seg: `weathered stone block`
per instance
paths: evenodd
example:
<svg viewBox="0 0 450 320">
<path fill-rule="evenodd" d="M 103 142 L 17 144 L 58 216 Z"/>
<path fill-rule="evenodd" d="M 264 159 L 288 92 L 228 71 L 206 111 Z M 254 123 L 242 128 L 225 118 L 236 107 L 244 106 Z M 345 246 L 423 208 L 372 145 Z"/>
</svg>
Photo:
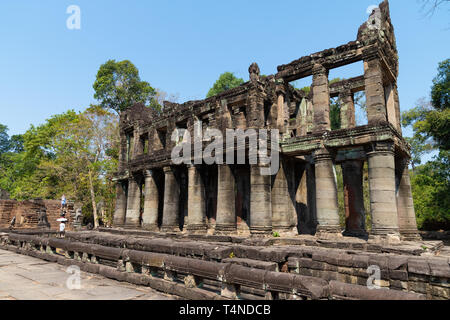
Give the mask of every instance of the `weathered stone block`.
<svg viewBox="0 0 450 320">
<path fill-rule="evenodd" d="M 293 283 L 295 276 L 295 275 L 287 273 L 273 272 L 267 272 L 265 276 L 265 289 L 271 291 L 277 291 L 282 292 L 289 293 L 293 292 Z"/>
<path fill-rule="evenodd" d="M 430 268 L 426 259 L 424 258 L 409 258 L 408 261 L 408 271 L 411 273 L 422 275 L 431 275 Z"/>
<path fill-rule="evenodd" d="M 408 261 L 408 257 L 406 256 L 389 256 L 388 259 L 388 264 L 389 270 L 407 270 Z"/>
<path fill-rule="evenodd" d="M 327 298 L 329 294 L 328 282 L 322 279 L 307 277 L 299 275 L 295 275 L 294 280 L 293 278 L 294 293 L 305 294 L 309 296 L 313 299 L 318 299 Z"/>
<path fill-rule="evenodd" d="M 232 263 L 252 268 L 261 269 L 271 271 L 278 271 L 278 264 L 274 262 L 270 262 L 254 260 L 249 259 L 233 258 L 222 259 L 223 264 L 224 263 Z M 297 267 L 296 265 L 295 268 Z"/>
<path fill-rule="evenodd" d="M 361 255 L 353 255 L 352 260 L 352 266 L 356 268 L 363 268 L 367 269 L 367 268 L 369 265 L 369 256 Z"/>
<path fill-rule="evenodd" d="M 340 282 L 335 281 L 331 281 L 329 285 L 330 287 L 330 294 L 337 298 L 343 299 L 347 299 L 370 300 L 424 300 L 426 296 L 394 290 L 385 289 L 371 290 L 364 286 L 348 284 Z"/>
<path fill-rule="evenodd" d="M 431 275 L 435 277 L 450 278 L 450 267 L 448 263 L 445 260 L 441 259 L 433 258 L 429 258 L 428 260 L 428 264 L 430 268 L 430 271 Z"/>
<path fill-rule="evenodd" d="M 236 284 L 260 288 L 264 289 L 264 279 L 265 275 L 268 271 L 257 269 L 252 268 L 248 268 L 232 264 L 225 272 L 225 279 L 226 283 L 231 284 Z"/>
<path fill-rule="evenodd" d="M 408 272 L 404 270 L 389 270 L 389 275 L 391 279 L 395 280 L 408 281 Z"/>
</svg>

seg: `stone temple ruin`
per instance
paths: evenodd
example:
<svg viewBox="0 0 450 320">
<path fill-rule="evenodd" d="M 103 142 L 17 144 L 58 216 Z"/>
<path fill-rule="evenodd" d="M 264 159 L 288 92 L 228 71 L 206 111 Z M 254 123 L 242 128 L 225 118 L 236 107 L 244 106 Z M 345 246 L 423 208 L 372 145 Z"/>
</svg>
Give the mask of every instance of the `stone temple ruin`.
<svg viewBox="0 0 450 320">
<path fill-rule="evenodd" d="M 419 241 L 412 200 L 408 171 L 409 149 L 401 134 L 397 87 L 398 61 L 393 28 L 390 20 L 388 1 L 384 0 L 361 27 L 356 41 L 311 55 L 278 67 L 278 74 L 261 78 L 257 64 L 250 66 L 250 82 L 206 100 L 178 104 L 166 103 L 161 115 L 140 104 L 121 114 L 121 149 L 119 171 L 117 178 L 117 204 L 114 219 L 115 228 L 100 228 L 94 231 L 68 231 L 63 239 L 46 230 L 3 229 L 0 220 L 0 248 L 67 266 L 77 266 L 83 271 L 151 288 L 186 299 L 205 300 L 315 299 L 348 300 L 360 299 L 389 300 L 450 299 L 450 248 L 441 241 Z M 218 128 L 265 129 L 279 134 L 280 170 L 274 175 L 262 175 L 260 168 L 267 164 L 246 159 L 246 164 L 179 165 L 172 161 L 171 152 L 175 144 L 171 137 L 171 132 L 200 130 L 197 120 L 201 120 L 203 128 Z M 363 60 L 365 75 L 331 84 L 328 80 L 328 70 Z M 334 167 L 342 166 L 345 199 L 346 229 L 341 231 L 338 211 L 337 188 Z M 362 90 L 366 93 L 368 125 L 356 126 L 353 95 Z M 340 97 L 341 129 L 331 130 L 330 116 L 330 97 Z M 295 89 L 288 82 L 308 76 L 314 77 L 310 93 Z M 371 238 L 366 239 L 364 192 L 370 192 Z M 368 164 L 369 190 L 363 190 L 363 165 Z M 236 143 L 229 149 L 252 149 L 250 136 L 247 142 Z M 248 236 L 270 234 L 276 231 L 285 237 L 252 237 Z M 16 211 L 4 207 L 2 217 L 14 215 Z M 355 237 L 341 237 L 342 231 Z M 398 241 L 399 234 L 403 239 L 416 241 Z M 195 150 L 188 158 L 196 158 Z"/>
<path fill-rule="evenodd" d="M 166 102 L 161 114 L 139 104 L 122 113 L 120 121 L 121 145 L 119 172 L 117 176 L 117 204 L 114 219 L 115 227 L 140 228 L 151 230 L 199 232 L 269 234 L 273 232 L 317 234 L 341 233 L 338 211 L 337 189 L 334 165 L 342 167 L 344 186 L 346 223 L 345 234 L 359 236 L 366 234 L 363 192 L 363 167 L 366 161 L 369 169 L 371 235 L 400 235 L 405 239 L 414 239 L 418 236 L 408 171 L 409 147 L 402 136 L 399 99 L 397 87 L 398 57 L 394 30 L 390 17 L 388 1 L 375 9 L 368 20 L 359 28 L 356 41 L 306 56 L 287 64 L 278 66 L 278 73 L 265 77 L 260 77 L 258 64 L 250 65 L 250 81 L 211 98 L 179 104 Z M 280 171 L 274 176 L 260 176 L 259 164 L 227 165 L 174 165 L 171 160 L 171 151 L 175 145 L 170 134 L 177 129 L 187 129 L 193 136 L 194 122 L 200 120 L 204 128 L 217 128 L 223 132 L 227 129 L 278 129 L 280 133 Z M 330 84 L 328 76 L 330 70 L 362 61 L 364 65 L 364 75 Z M 355 117 L 354 93 L 365 91 L 368 125 L 356 126 Z M 330 130 L 330 100 L 339 96 L 341 125 L 338 130 Z M 294 88 L 289 82 L 311 76 L 313 80 L 309 93 Z"/>
</svg>

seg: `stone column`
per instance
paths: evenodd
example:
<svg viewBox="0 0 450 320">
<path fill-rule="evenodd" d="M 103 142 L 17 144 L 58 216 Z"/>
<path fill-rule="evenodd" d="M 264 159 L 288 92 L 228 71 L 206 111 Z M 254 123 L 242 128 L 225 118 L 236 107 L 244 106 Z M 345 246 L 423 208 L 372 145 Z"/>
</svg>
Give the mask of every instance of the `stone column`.
<svg viewBox="0 0 450 320">
<path fill-rule="evenodd" d="M 159 194 L 155 179 L 154 178 L 154 172 L 151 170 L 145 170 L 144 174 L 145 176 L 145 188 L 144 192 L 145 198 L 144 202 L 143 223 L 143 228 L 149 230 L 154 231 L 158 231 L 158 216 L 159 198 Z"/>
<path fill-rule="evenodd" d="M 363 167 L 364 163 L 362 161 L 352 160 L 346 160 L 342 165 L 344 192 L 344 200 L 346 219 L 346 229 L 344 234 L 350 236 L 366 236 L 367 234 L 365 230 L 365 213 L 363 189 Z"/>
<path fill-rule="evenodd" d="M 206 221 L 205 192 L 204 184 L 201 178 L 200 172 L 196 166 L 190 166 L 188 169 L 188 215 L 187 230 L 191 232 L 201 231 L 202 232 L 206 232 L 207 228 Z"/>
<path fill-rule="evenodd" d="M 127 206 L 125 226 L 128 228 L 136 228 L 140 226 L 140 214 L 141 194 L 141 190 L 140 186 L 136 177 L 130 177 L 128 181 L 128 195 Z"/>
<path fill-rule="evenodd" d="M 127 196 L 126 189 L 123 182 L 121 181 L 117 181 L 116 188 L 116 204 L 114 216 L 114 226 L 117 227 L 121 227 L 125 224 L 125 220 L 127 209 Z"/>
<path fill-rule="evenodd" d="M 365 81 L 365 90 L 367 109 L 368 124 L 373 125 L 378 123 L 387 121 L 387 114 L 383 81 L 383 73 L 380 59 L 377 56 L 370 53 L 366 53 L 367 57 L 365 59 L 364 63 L 365 75 L 364 73 Z"/>
<path fill-rule="evenodd" d="M 272 225 L 273 231 L 282 232 L 292 231 L 295 225 L 293 222 L 293 217 L 295 210 L 294 205 L 289 193 L 289 184 L 287 178 L 289 171 L 285 163 L 282 162 L 280 165 L 280 169 L 275 177 L 271 193 L 272 201 Z"/>
<path fill-rule="evenodd" d="M 313 77 L 312 90 L 313 98 L 314 118 L 314 122 L 315 126 L 313 130 L 315 132 L 319 132 L 329 130 L 331 130 L 330 115 L 330 99 L 328 77 L 328 70 L 320 64 L 315 64 L 313 68 Z"/>
<path fill-rule="evenodd" d="M 176 232 L 180 231 L 179 222 L 179 207 L 180 189 L 172 168 L 170 167 L 164 167 L 165 181 L 164 199 L 163 216 L 161 230 L 164 232 Z"/>
<path fill-rule="evenodd" d="M 391 143 L 378 143 L 373 145 L 373 151 L 368 153 L 369 178 L 371 214 L 372 218 L 372 235 L 387 235 L 392 234 L 398 236 L 398 219 L 396 199 L 395 163 L 394 156 L 394 145 Z"/>
<path fill-rule="evenodd" d="M 318 222 L 317 231 L 319 234 L 326 233 L 340 233 L 341 231 L 339 220 L 339 214 L 337 193 L 336 178 L 331 154 L 325 149 L 323 149 L 316 152 L 314 156 L 315 164 L 316 200 L 317 224 Z"/>
<path fill-rule="evenodd" d="M 235 232 L 236 230 L 235 200 L 235 179 L 230 167 L 227 165 L 218 165 L 218 180 L 217 203 L 216 226 L 216 232 L 219 233 Z"/>
<path fill-rule="evenodd" d="M 252 234 L 270 234 L 272 231 L 272 214 L 271 191 L 271 175 L 261 175 L 261 166 L 257 165 L 251 165 L 250 168 L 250 219 L 250 230 Z"/>
<path fill-rule="evenodd" d="M 354 98 L 353 93 L 349 90 L 345 90 L 339 94 L 339 98 L 341 103 L 340 115 L 341 121 L 341 129 L 345 129 L 352 128 L 356 126 L 355 113 Z"/>
<path fill-rule="evenodd" d="M 400 166 L 399 171 L 400 173 L 397 190 L 397 200 L 398 218 L 399 230 L 402 238 L 406 240 L 422 240 L 418 232 L 413 200 L 411 188 L 410 178 L 408 166 L 410 161 L 406 159 L 399 164 Z"/>
</svg>

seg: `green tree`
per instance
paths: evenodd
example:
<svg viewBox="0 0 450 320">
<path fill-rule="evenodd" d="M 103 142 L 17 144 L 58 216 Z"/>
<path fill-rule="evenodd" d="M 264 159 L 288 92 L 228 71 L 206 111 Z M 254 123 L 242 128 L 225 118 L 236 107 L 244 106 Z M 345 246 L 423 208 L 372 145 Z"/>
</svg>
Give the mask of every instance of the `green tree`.
<svg viewBox="0 0 450 320">
<path fill-rule="evenodd" d="M 438 74 L 434 80 L 431 93 L 432 102 L 428 103 L 424 100 L 420 100 L 415 108 L 407 111 L 402 114 L 402 124 L 405 126 L 412 126 L 415 138 L 420 141 L 426 142 L 433 145 L 437 149 L 450 150 L 450 105 L 449 101 L 450 83 L 450 60 L 449 59 L 439 64 Z"/>
<path fill-rule="evenodd" d="M 9 139 L 8 130 L 7 126 L 0 124 L 0 154 L 4 153 L 8 151 L 10 147 L 10 143 Z"/>
<path fill-rule="evenodd" d="M 422 163 L 422 158 L 426 153 L 430 152 L 433 148 L 430 144 L 423 141 L 422 141 L 420 137 L 416 136 L 411 138 L 409 137 L 405 137 L 405 140 L 410 144 L 411 148 L 411 163 L 413 170 L 414 171 L 416 167 Z"/>
<path fill-rule="evenodd" d="M 417 217 L 418 227 L 425 230 L 450 230 L 450 151 L 441 151 L 435 159 L 421 166 L 417 167 L 411 179 L 414 202 Z"/>
<path fill-rule="evenodd" d="M 226 72 L 221 75 L 220 75 L 219 79 L 215 82 L 213 86 L 209 91 L 207 95 L 207 98 L 217 95 L 223 92 L 228 90 L 239 86 L 244 83 L 244 79 L 238 78 L 232 73 L 230 72 Z"/>
<path fill-rule="evenodd" d="M 35 198 L 54 199 L 59 198 L 63 194 L 83 205 L 83 212 L 93 217 L 93 221 L 97 227 L 100 219 L 104 221 L 111 221 L 114 204 L 114 186 L 112 180 L 113 173 L 117 171 L 118 151 L 119 147 L 118 116 L 99 106 L 92 106 L 83 112 L 77 113 L 71 110 L 59 115 L 54 115 L 43 124 L 37 127 L 32 126 L 23 136 L 16 138 L 18 147 L 2 155 L 0 170 L 0 188 L 7 190 L 14 199 L 30 199 Z"/>
<path fill-rule="evenodd" d="M 407 126 L 412 126 L 413 132 L 413 137 L 408 139 L 412 147 L 413 166 L 420 164 L 420 156 L 432 150 L 438 150 L 440 154 L 426 164 L 415 167 L 411 179 L 414 202 L 419 228 L 431 230 L 436 229 L 448 229 L 450 225 L 450 146 L 449 138 L 450 124 L 449 92 L 450 82 L 450 63 L 448 59 L 439 64 L 438 73 L 434 80 L 431 90 L 431 103 L 423 99 L 418 102 L 416 107 L 402 114 L 402 125 Z"/>
<path fill-rule="evenodd" d="M 127 109 L 136 103 L 142 103 L 152 108 L 159 109 L 158 105 L 155 98 L 156 93 L 155 89 L 151 87 L 149 83 L 141 80 L 138 69 L 128 60 L 117 62 L 114 60 L 110 60 L 100 66 L 93 87 L 95 91 L 94 98 L 100 101 L 100 105 L 104 108 L 109 108 L 119 113 Z"/>
<path fill-rule="evenodd" d="M 9 142 L 10 143 L 9 148 L 10 146 L 10 151 L 17 153 L 24 151 L 24 139 L 23 135 L 12 135 Z"/>
</svg>

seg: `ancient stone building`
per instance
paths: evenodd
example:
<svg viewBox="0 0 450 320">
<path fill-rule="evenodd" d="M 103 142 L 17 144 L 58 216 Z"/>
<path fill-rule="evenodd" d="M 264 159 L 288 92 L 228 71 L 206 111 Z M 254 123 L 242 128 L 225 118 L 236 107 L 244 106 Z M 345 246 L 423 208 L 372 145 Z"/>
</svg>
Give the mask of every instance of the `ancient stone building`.
<svg viewBox="0 0 450 320">
<path fill-rule="evenodd" d="M 165 232 L 235 233 L 239 234 L 304 233 L 324 235 L 339 234 L 360 236 L 366 234 L 365 215 L 371 214 L 371 235 L 401 235 L 406 239 L 417 238 L 417 230 L 408 171 L 409 147 L 402 136 L 397 85 L 398 69 L 398 57 L 393 25 L 390 18 L 389 3 L 384 0 L 358 30 L 357 39 L 341 46 L 312 54 L 278 67 L 278 73 L 261 78 L 257 63 L 250 66 L 250 81 L 238 87 L 201 101 L 191 101 L 181 104 L 164 102 L 164 109 L 160 113 L 139 104 L 122 113 L 120 118 L 121 150 L 117 178 L 117 202 L 114 220 L 115 227 L 139 228 Z M 183 129 L 194 135 L 194 123 L 202 122 L 202 130 L 215 127 L 225 133 L 226 128 L 279 130 L 280 141 L 278 145 L 281 157 L 279 171 L 273 176 L 262 175 L 259 169 L 264 166 L 262 162 L 230 165 L 225 161 L 221 164 L 209 164 L 175 165 L 171 159 L 171 152 L 177 142 L 171 139 L 173 131 Z M 329 84 L 329 70 L 360 62 L 365 67 L 360 76 Z M 342 166 L 345 199 L 346 229 L 341 231 L 337 197 L 336 166 Z M 354 94 L 361 91 L 366 95 L 367 125 L 356 127 Z M 339 97 L 341 128 L 331 130 L 330 99 L 334 97 Z M 366 212 L 363 199 L 363 165 L 368 164 L 370 203 L 370 213 Z M 312 76 L 311 90 L 307 92 L 293 88 L 289 82 Z M 235 150 L 253 147 L 250 142 L 234 145 Z M 194 158 L 198 156 L 193 153 L 188 156 Z"/>
</svg>

